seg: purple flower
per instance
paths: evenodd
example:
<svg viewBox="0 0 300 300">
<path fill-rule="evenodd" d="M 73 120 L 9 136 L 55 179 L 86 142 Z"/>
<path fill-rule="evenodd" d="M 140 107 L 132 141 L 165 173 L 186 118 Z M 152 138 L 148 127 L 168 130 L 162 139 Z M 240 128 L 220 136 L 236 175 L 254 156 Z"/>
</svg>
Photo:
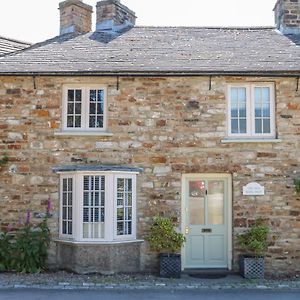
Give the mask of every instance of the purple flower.
<svg viewBox="0 0 300 300">
<path fill-rule="evenodd" d="M 50 215 L 51 214 L 52 206 L 52 202 L 50 196 L 49 197 L 47 203 L 47 215 Z"/>
<path fill-rule="evenodd" d="M 9 232 L 13 230 L 13 227 L 10 223 L 7 227 L 7 232 Z"/>
<path fill-rule="evenodd" d="M 26 225 L 29 225 L 31 218 L 31 214 L 29 210 L 27 211 L 26 220 Z"/>
</svg>

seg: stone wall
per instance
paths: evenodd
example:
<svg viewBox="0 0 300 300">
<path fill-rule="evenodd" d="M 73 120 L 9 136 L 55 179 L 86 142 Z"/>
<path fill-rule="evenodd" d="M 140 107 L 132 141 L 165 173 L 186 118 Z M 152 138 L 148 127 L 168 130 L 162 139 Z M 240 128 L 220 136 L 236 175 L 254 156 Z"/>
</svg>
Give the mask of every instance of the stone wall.
<svg viewBox="0 0 300 300">
<path fill-rule="evenodd" d="M 210 90 L 209 77 L 135 78 L 120 78 L 118 86 L 116 78 L 36 77 L 35 83 L 33 77 L 0 77 L 0 157 L 7 153 L 10 161 L 0 169 L 0 224 L 2 228 L 12 224 L 16 226 L 29 209 L 33 212 L 44 212 L 49 195 L 54 204 L 54 210 L 58 209 L 58 176 L 52 172 L 51 167 L 58 165 L 102 163 L 131 165 L 144 168 L 144 173 L 138 176 L 137 230 L 139 239 L 145 238 L 152 217 L 163 211 L 175 213 L 180 221 L 181 211 L 181 178 L 183 173 L 231 173 L 233 180 L 233 227 L 234 236 L 252 223 L 255 216 L 262 216 L 271 227 L 270 242 L 267 259 L 267 271 L 275 275 L 300 273 L 300 195 L 296 194 L 292 179 L 299 175 L 300 155 L 300 93 L 297 89 L 297 81 L 293 78 L 267 78 L 213 77 Z M 276 86 L 276 120 L 279 143 L 220 143 L 226 136 L 226 83 L 273 81 Z M 106 137 L 96 136 L 55 136 L 61 125 L 61 97 L 63 84 L 80 82 L 106 84 L 108 88 L 108 127 L 113 136 Z M 242 195 L 242 187 L 252 181 L 257 181 L 266 187 L 266 194 L 256 198 Z M 148 251 L 147 244 L 142 245 L 142 270 L 150 270 L 156 267 L 155 254 Z M 49 220 L 53 239 L 58 237 L 58 214 Z M 237 258 L 240 250 L 234 237 L 234 269 L 237 270 Z M 56 250 L 53 245 L 49 261 L 55 264 Z"/>
</svg>

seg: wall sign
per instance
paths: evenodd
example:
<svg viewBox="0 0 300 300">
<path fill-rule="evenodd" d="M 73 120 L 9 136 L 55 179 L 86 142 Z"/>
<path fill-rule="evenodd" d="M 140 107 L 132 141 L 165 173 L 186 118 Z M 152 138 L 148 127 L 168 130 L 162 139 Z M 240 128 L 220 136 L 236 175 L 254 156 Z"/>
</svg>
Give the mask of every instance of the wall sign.
<svg viewBox="0 0 300 300">
<path fill-rule="evenodd" d="M 243 195 L 250 196 L 258 196 L 265 195 L 265 188 L 259 184 L 255 182 L 252 182 L 243 187 Z"/>
</svg>

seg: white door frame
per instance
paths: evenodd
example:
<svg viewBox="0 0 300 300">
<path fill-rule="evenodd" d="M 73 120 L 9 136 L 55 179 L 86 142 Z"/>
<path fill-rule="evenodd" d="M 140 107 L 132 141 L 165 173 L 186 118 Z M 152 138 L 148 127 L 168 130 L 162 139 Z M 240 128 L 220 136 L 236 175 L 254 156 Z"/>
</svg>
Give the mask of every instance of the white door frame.
<svg viewBox="0 0 300 300">
<path fill-rule="evenodd" d="M 185 181 L 189 179 L 199 179 L 203 180 L 220 179 L 226 179 L 228 187 L 227 211 L 228 217 L 227 224 L 228 222 L 227 235 L 227 248 L 228 266 L 228 270 L 232 270 L 232 175 L 223 173 L 194 173 L 190 174 L 183 174 L 182 179 L 181 208 L 182 206 L 181 213 L 181 230 L 185 237 L 186 235 L 185 231 L 186 223 L 186 196 L 187 194 Z M 186 269 L 185 268 L 185 246 L 183 246 L 181 252 L 182 266 L 182 270 Z"/>
</svg>

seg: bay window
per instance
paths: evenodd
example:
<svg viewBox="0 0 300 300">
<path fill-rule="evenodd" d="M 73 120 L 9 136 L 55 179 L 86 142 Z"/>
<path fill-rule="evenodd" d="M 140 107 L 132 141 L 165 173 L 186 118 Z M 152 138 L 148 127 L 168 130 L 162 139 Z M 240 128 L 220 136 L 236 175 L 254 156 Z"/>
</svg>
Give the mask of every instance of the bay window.
<svg viewBox="0 0 300 300">
<path fill-rule="evenodd" d="M 98 171 L 87 171 L 82 167 L 78 167 L 73 170 L 69 170 L 66 168 L 59 168 L 54 170 L 60 174 L 60 238 L 71 241 L 84 242 L 132 240 L 136 238 L 136 178 L 141 169 L 136 169 L 104 170 L 100 167 Z"/>
</svg>

